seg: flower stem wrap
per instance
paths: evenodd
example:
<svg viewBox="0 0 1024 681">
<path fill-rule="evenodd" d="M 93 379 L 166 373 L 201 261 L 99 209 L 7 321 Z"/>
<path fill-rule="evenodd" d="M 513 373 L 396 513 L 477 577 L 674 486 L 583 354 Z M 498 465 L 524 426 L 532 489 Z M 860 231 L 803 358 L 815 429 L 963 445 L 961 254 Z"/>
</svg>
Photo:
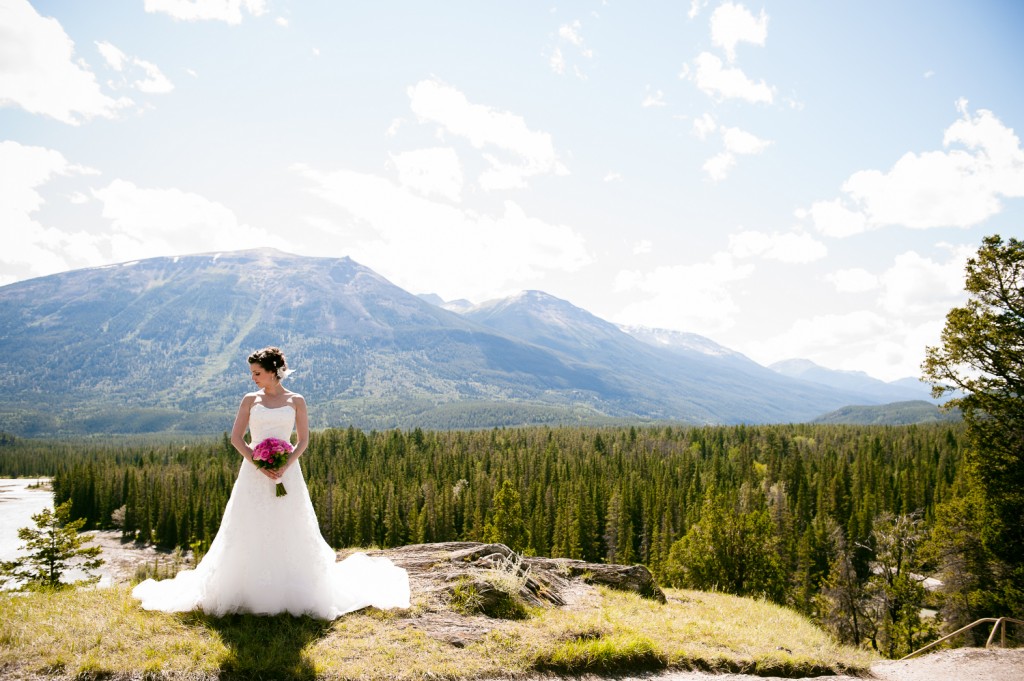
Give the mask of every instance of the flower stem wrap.
<svg viewBox="0 0 1024 681">
<path fill-rule="evenodd" d="M 256 445 L 253 450 L 253 463 L 259 468 L 264 468 L 272 470 L 278 470 L 286 464 L 289 456 L 293 449 L 292 445 L 287 441 L 276 438 L 266 438 Z M 283 484 L 278 482 L 276 486 L 276 497 L 285 496 L 287 492 Z"/>
</svg>

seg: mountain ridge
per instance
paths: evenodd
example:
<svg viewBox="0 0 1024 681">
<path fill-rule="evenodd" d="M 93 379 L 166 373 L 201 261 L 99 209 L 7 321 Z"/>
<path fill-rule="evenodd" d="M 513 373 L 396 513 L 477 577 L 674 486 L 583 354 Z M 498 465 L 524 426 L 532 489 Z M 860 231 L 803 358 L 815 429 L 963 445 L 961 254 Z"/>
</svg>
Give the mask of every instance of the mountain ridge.
<svg viewBox="0 0 1024 681">
<path fill-rule="evenodd" d="M 941 401 L 931 397 L 929 386 L 919 379 L 908 377 L 889 382 L 874 378 L 862 371 L 835 370 L 823 367 L 809 360 L 793 358 L 772 363 L 768 368 L 784 375 L 861 394 L 868 401 L 898 402 L 924 400 L 937 404 Z"/>
<path fill-rule="evenodd" d="M 0 429 L 30 435 L 177 431 L 222 432 L 228 429 L 240 396 L 252 389 L 243 358 L 254 349 L 272 344 L 284 347 L 297 374 L 288 381 L 315 404 L 312 426 L 411 427 L 486 427 L 540 423 L 674 422 L 696 424 L 805 421 L 856 401 L 857 393 L 781 375 L 726 349 L 708 353 L 692 347 L 668 349 L 646 342 L 573 304 L 537 290 L 455 312 L 410 293 L 352 259 L 296 256 L 267 248 L 148 259 L 51 275 L 0 287 L 0 354 L 10 361 L 10 369 L 0 376 Z M 690 334 L 691 345 L 722 348 L 709 340 Z"/>
</svg>

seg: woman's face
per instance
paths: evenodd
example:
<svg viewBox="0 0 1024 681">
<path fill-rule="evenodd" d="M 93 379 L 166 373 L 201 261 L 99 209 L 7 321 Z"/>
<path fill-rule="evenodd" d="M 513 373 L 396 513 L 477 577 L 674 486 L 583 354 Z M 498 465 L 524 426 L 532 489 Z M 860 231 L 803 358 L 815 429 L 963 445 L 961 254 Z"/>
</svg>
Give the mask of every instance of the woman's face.
<svg viewBox="0 0 1024 681">
<path fill-rule="evenodd" d="M 259 363 L 251 363 L 250 368 L 252 379 L 258 388 L 264 389 L 275 384 L 278 380 L 275 374 L 265 369 Z"/>
</svg>

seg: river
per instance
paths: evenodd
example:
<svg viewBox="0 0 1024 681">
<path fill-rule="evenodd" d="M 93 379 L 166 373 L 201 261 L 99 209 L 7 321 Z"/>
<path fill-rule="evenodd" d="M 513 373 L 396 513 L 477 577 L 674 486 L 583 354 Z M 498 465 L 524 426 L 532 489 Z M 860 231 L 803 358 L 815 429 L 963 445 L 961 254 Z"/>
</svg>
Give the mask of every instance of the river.
<svg viewBox="0 0 1024 681">
<path fill-rule="evenodd" d="M 0 478 L 0 560 L 11 560 L 23 553 L 19 550 L 24 543 L 18 537 L 18 528 L 33 527 L 32 515 L 37 514 L 47 508 L 53 508 L 53 495 L 48 483 L 39 488 L 30 487 L 41 481 L 47 483 L 47 479 L 30 478 L 12 479 Z M 112 581 L 110 566 L 105 565 L 94 572 L 100 576 L 100 586 L 109 586 Z M 80 570 L 70 569 L 65 574 L 65 581 L 83 579 L 84 575 Z"/>
<path fill-rule="evenodd" d="M 0 479 L 0 560 L 10 560 L 18 556 L 22 543 L 18 536 L 18 528 L 33 526 L 31 516 L 52 507 L 52 493 L 47 484 L 44 488 L 31 489 L 30 485 L 38 483 L 41 479 L 31 478 L 22 479 Z"/>
</svg>

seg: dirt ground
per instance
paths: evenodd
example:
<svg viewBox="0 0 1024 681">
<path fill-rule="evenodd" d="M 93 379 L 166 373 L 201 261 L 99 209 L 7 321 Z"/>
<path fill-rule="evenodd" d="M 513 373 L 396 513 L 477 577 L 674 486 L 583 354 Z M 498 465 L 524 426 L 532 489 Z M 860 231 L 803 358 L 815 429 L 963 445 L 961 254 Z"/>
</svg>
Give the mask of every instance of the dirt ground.
<svg viewBox="0 0 1024 681">
<path fill-rule="evenodd" d="M 814 677 L 819 681 L 865 681 L 874 679 L 881 681 L 1024 681 L 1024 649 L 1007 649 L 961 648 L 923 655 L 906 661 L 883 661 L 872 666 L 870 675 L 862 677 L 846 676 L 834 676 Z M 670 672 L 640 676 L 616 677 L 615 681 L 791 681 L 782 677 L 761 677 L 739 674 L 712 674 L 701 672 Z M 575 681 L 598 681 L 599 677 L 587 677 Z"/>
<path fill-rule="evenodd" d="M 1019 681 L 1024 679 L 1024 649 L 1006 649 L 961 648 L 925 655 L 905 661 L 886 661 L 872 666 L 872 673 L 878 678 L 887 681 L 923 681 L 928 680 L 985 681 Z"/>
<path fill-rule="evenodd" d="M 173 558 L 169 552 L 160 551 L 150 546 L 143 547 L 130 543 L 122 544 L 120 531 L 94 531 L 82 532 L 83 536 L 89 536 L 90 540 L 87 545 L 102 547 L 102 557 L 105 562 L 97 572 L 102 575 L 101 585 L 108 586 L 112 583 L 126 583 L 130 581 L 137 567 L 143 563 L 152 563 L 156 560 L 164 564 L 169 563 Z"/>
</svg>

